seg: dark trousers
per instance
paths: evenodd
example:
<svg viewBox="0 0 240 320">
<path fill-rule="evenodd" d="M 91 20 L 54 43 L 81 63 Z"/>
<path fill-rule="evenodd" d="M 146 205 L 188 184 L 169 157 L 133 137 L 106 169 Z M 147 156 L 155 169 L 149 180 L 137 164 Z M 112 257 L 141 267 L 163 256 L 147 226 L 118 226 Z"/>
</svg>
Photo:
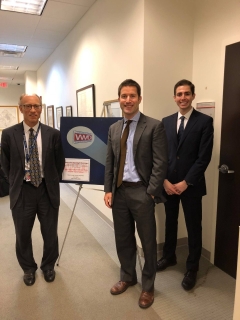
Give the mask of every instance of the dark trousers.
<svg viewBox="0 0 240 320">
<path fill-rule="evenodd" d="M 53 269 L 59 253 L 58 250 L 58 237 L 57 233 L 58 215 L 58 208 L 53 208 L 50 201 L 44 181 L 37 189 L 30 183 L 23 182 L 22 188 L 20 195 L 16 204 L 12 210 L 12 214 L 15 227 L 16 237 L 16 253 L 19 264 L 24 271 L 34 271 L 37 269 L 37 265 L 34 259 L 33 255 L 32 240 L 31 235 L 36 215 L 40 223 L 41 232 L 44 242 L 43 251 L 43 255 L 41 263 L 41 269 L 43 270 Z"/>
<path fill-rule="evenodd" d="M 163 257 L 169 260 L 175 260 L 176 256 L 175 252 L 177 243 L 178 218 L 179 212 L 179 204 L 181 200 L 185 218 L 186 226 L 188 234 L 188 238 L 189 254 L 186 263 L 186 269 L 193 271 L 198 271 L 199 267 L 199 261 L 201 256 L 202 244 L 202 197 L 187 197 L 183 195 L 172 195 L 167 197 L 167 202 L 164 203 L 165 207 L 166 216 L 165 235 L 165 243 L 163 249 Z"/>
<path fill-rule="evenodd" d="M 126 187 L 122 185 L 116 190 L 113 206 L 113 220 L 114 224 L 116 245 L 118 257 L 121 265 L 120 278 L 123 281 L 137 281 L 136 268 L 136 256 L 137 250 L 135 234 L 135 222 L 142 245 L 145 261 L 144 267 L 142 273 L 142 287 L 144 291 L 150 291 L 154 290 L 154 284 L 156 273 L 157 247 L 156 246 L 156 224 L 154 212 L 155 204 L 153 199 L 146 192 L 146 187 L 142 185 L 137 187 Z"/>
</svg>

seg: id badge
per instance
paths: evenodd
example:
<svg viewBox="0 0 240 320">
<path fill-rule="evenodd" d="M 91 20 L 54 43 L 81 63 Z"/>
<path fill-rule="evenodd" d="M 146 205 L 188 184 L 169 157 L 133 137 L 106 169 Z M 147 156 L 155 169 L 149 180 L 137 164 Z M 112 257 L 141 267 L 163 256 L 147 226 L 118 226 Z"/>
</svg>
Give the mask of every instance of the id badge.
<svg viewBox="0 0 240 320">
<path fill-rule="evenodd" d="M 31 181 L 30 171 L 29 170 L 25 170 L 25 179 L 27 182 Z"/>
</svg>

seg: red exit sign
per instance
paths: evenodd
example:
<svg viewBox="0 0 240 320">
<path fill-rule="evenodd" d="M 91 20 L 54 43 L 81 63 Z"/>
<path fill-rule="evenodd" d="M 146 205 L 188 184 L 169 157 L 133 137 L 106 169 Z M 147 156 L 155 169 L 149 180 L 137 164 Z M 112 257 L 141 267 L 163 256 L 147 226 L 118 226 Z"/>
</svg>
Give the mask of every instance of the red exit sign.
<svg viewBox="0 0 240 320">
<path fill-rule="evenodd" d="M 0 82 L 0 87 L 5 88 L 9 87 L 8 86 L 8 83 L 6 82 Z"/>
</svg>

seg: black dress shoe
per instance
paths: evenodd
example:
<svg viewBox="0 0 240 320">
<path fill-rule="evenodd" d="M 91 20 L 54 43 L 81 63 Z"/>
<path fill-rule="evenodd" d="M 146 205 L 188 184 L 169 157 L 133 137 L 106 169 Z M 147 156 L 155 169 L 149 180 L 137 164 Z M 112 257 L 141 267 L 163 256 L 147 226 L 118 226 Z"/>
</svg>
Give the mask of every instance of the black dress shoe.
<svg viewBox="0 0 240 320">
<path fill-rule="evenodd" d="M 54 269 L 50 269 L 48 270 L 44 270 L 43 272 L 45 281 L 48 282 L 53 282 L 55 279 L 55 273 Z"/>
<path fill-rule="evenodd" d="M 162 257 L 161 259 L 157 261 L 157 271 L 162 271 L 166 269 L 167 267 L 176 265 L 177 263 L 177 261 L 175 260 L 167 260 L 167 259 Z"/>
<path fill-rule="evenodd" d="M 35 282 L 35 272 L 25 272 L 23 277 L 24 283 L 28 286 L 32 286 Z"/>
<path fill-rule="evenodd" d="M 187 271 L 184 276 L 182 283 L 182 287 L 186 290 L 190 290 L 194 287 L 196 283 L 197 273 L 196 271 Z"/>
</svg>

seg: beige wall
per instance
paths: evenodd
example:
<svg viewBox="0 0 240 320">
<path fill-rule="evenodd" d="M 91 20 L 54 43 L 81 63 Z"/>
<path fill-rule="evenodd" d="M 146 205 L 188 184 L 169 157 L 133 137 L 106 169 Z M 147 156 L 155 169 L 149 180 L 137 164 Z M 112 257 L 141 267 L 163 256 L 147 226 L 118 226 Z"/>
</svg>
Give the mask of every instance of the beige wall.
<svg viewBox="0 0 240 320">
<path fill-rule="evenodd" d="M 101 115 L 103 101 L 116 99 L 118 85 L 127 78 L 134 78 L 143 86 L 143 41 L 144 19 L 144 0 L 123 1 L 99 0 L 92 7 L 46 62 L 42 66 L 38 71 L 38 92 L 43 98 L 43 102 L 47 105 L 53 104 L 56 107 L 63 106 L 65 115 L 65 106 L 69 105 L 73 105 L 73 115 L 77 116 L 76 105 L 76 90 L 93 83 L 95 84 L 96 92 L 96 112 L 97 116 Z M 103 201 L 104 192 L 95 191 L 89 190 L 89 186 L 85 185 L 81 192 L 84 197 L 94 205 L 110 219 L 112 220 L 111 210 L 106 207 Z M 93 187 L 103 189 L 102 185 Z"/>
<path fill-rule="evenodd" d="M 0 106 L 17 106 L 18 104 L 19 98 L 21 94 L 25 92 L 25 86 L 21 85 L 9 85 L 8 88 L 0 88 Z"/>
<path fill-rule="evenodd" d="M 146 0 L 144 7 L 144 84 L 143 88 L 144 98 L 144 113 L 155 118 L 160 119 L 173 113 L 178 110 L 173 98 L 173 88 L 175 83 L 179 80 L 185 78 L 191 80 L 192 76 L 193 44 L 194 16 L 193 6 L 191 0 L 183 0 L 181 7 L 178 0 L 167 1 L 161 0 Z M 165 218 L 164 207 L 162 204 L 156 207 L 156 217 L 158 228 L 158 243 L 164 243 Z M 182 209 L 180 211 L 178 237 L 182 238 L 187 236 Z"/>
<path fill-rule="evenodd" d="M 207 101 L 215 101 L 216 105 L 214 126 L 215 132 L 213 159 L 207 171 L 207 180 L 208 194 L 203 200 L 203 244 L 204 248 L 214 253 L 218 175 L 217 167 L 219 158 L 224 60 L 225 45 L 240 41 L 239 23 L 240 19 L 240 4 L 238 0 L 203 0 L 199 1 L 183 0 L 180 6 L 178 0 L 165 1 L 161 0 L 135 0 L 131 1 L 123 0 L 98 0 L 55 51 L 37 72 L 37 90 L 47 105 L 54 104 L 54 107 L 72 105 L 76 117 L 76 90 L 84 86 L 94 83 L 96 87 L 96 103 L 97 115 L 100 116 L 103 101 L 117 98 L 117 86 L 123 79 L 131 77 L 137 80 L 143 87 L 143 101 L 141 108 L 146 114 L 159 119 L 176 111 L 176 106 L 172 99 L 173 91 L 173 85 L 181 78 L 189 78 L 196 86 L 196 102 Z M 82 190 L 82 194 L 111 220 L 111 213 L 103 204 L 103 193 L 90 190 Z M 6 90 L 1 89 L 0 104 L 15 104 L 22 91 L 20 86 Z M 156 212 L 159 227 L 158 242 L 163 242 L 164 236 L 164 211 L 162 205 L 158 205 Z M 179 237 L 186 236 L 186 232 L 183 217 L 181 212 L 179 233 Z M 16 93 L 20 89 L 15 98 L 12 92 Z"/>
<path fill-rule="evenodd" d="M 240 29 L 239 25 L 240 17 L 240 2 L 237 0 L 206 0 L 202 1 L 196 1 L 194 10 L 195 14 L 194 31 L 193 60 L 193 75 L 192 79 L 196 86 L 196 102 L 211 101 L 215 101 L 216 106 L 215 111 L 215 118 L 214 125 L 215 133 L 213 155 L 212 161 L 207 171 L 207 181 L 208 195 L 204 197 L 203 206 L 203 230 L 204 234 L 203 241 L 203 246 L 212 252 L 211 263 L 214 259 L 215 235 L 217 204 L 218 180 L 218 171 L 220 148 L 221 125 L 222 107 L 222 95 L 224 66 L 225 46 L 232 43 L 240 41 Z"/>
</svg>

